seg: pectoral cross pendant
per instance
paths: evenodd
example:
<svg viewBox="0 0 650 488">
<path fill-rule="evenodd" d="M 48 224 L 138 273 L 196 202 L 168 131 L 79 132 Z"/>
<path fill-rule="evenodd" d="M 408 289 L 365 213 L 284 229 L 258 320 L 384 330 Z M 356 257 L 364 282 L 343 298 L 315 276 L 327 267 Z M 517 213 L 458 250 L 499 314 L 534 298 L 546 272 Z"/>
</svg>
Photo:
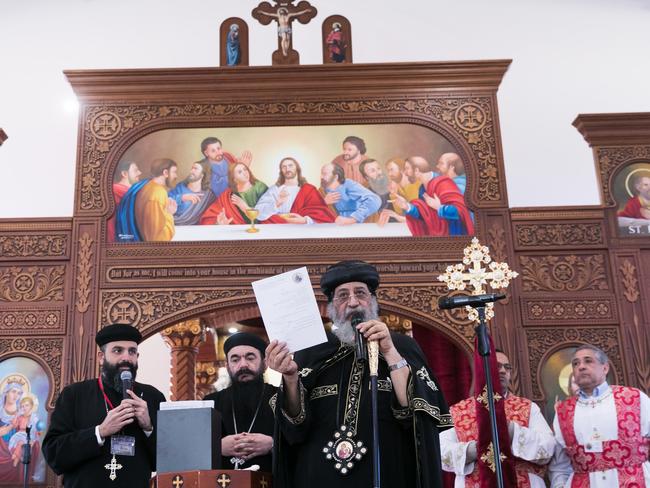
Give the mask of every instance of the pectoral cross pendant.
<svg viewBox="0 0 650 488">
<path fill-rule="evenodd" d="M 105 465 L 105 469 L 110 470 L 109 479 L 113 482 L 116 478 L 116 471 L 122 469 L 122 465 L 118 463 L 117 463 L 115 455 L 114 454 L 110 463 Z"/>
<path fill-rule="evenodd" d="M 239 466 L 244 464 L 245 463 L 245 459 L 240 458 L 236 457 L 232 457 L 230 460 L 231 464 L 233 464 L 235 470 L 239 470 L 240 468 Z"/>
</svg>

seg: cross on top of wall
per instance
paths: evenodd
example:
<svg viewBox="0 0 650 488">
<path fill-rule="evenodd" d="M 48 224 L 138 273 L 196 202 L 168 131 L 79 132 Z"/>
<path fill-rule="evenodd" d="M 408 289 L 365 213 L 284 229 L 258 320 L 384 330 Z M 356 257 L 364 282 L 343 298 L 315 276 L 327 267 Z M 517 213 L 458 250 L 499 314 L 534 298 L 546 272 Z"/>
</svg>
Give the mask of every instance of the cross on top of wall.
<svg viewBox="0 0 650 488">
<path fill-rule="evenodd" d="M 297 5 L 293 5 L 293 0 L 274 0 L 275 6 L 266 1 L 259 4 L 252 12 L 252 16 L 262 24 L 267 25 L 273 21 L 277 22 L 278 48 L 272 55 L 272 65 L 299 64 L 299 53 L 292 48 L 292 21 L 297 20 L 303 24 L 307 24 L 317 13 L 317 9 L 311 5 L 308 1 L 301 1 Z"/>
</svg>

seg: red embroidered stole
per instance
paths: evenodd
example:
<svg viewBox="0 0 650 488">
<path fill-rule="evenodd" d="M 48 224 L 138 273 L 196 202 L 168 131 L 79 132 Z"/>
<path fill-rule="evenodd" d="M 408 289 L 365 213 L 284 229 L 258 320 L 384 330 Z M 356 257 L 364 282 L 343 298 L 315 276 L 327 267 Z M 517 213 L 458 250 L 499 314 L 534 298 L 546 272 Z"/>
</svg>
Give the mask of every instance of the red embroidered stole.
<svg viewBox="0 0 650 488">
<path fill-rule="evenodd" d="M 578 443 L 574 429 L 574 420 L 577 397 L 572 397 L 558 404 L 556 408 L 560 427 L 566 446 L 566 451 L 572 463 L 574 474 L 572 481 L 572 488 L 589 487 L 589 473 L 614 469 L 618 472 L 619 487 L 637 488 L 645 486 L 642 464 L 647 461 L 650 447 L 641 434 L 640 409 L 640 394 L 638 389 L 622 386 L 611 386 L 615 404 L 618 433 L 618 439 L 603 441 L 603 452 L 586 452 L 584 445 Z"/>
<path fill-rule="evenodd" d="M 458 403 L 450 408 L 458 439 L 462 442 L 478 441 L 478 425 L 476 421 L 476 409 L 477 403 L 475 398 L 469 398 Z M 524 427 L 528 427 L 530 418 L 531 402 L 530 400 L 509 394 L 504 403 L 505 412 L 507 421 L 513 421 Z M 514 458 L 517 481 L 517 486 L 527 488 L 531 487 L 528 473 L 532 473 L 543 478 L 547 468 L 518 458 Z M 465 487 L 480 487 L 480 475 L 477 462 L 475 463 L 473 472 L 465 478 Z"/>
</svg>

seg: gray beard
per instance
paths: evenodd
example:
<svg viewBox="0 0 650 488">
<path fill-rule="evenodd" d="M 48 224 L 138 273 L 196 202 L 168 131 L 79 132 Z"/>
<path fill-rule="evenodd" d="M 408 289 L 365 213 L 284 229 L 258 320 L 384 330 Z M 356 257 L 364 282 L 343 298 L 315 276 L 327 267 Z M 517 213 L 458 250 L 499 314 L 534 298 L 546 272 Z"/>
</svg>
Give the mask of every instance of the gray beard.
<svg viewBox="0 0 650 488">
<path fill-rule="evenodd" d="M 328 316 L 332 321 L 332 332 L 343 344 L 354 345 L 356 342 L 355 332 L 351 324 L 350 320 L 345 318 L 346 313 L 341 316 L 339 316 L 333 303 L 330 302 L 327 307 L 327 312 Z M 358 311 L 363 313 L 363 321 L 373 320 L 378 318 L 378 305 L 376 297 L 372 296 L 370 300 L 369 309 L 355 309 Z"/>
<path fill-rule="evenodd" d="M 386 175 L 382 175 L 382 176 L 374 180 L 370 179 L 368 181 L 370 187 L 376 194 L 380 195 L 384 195 L 389 193 L 388 184 L 389 186 L 389 179 Z"/>
</svg>

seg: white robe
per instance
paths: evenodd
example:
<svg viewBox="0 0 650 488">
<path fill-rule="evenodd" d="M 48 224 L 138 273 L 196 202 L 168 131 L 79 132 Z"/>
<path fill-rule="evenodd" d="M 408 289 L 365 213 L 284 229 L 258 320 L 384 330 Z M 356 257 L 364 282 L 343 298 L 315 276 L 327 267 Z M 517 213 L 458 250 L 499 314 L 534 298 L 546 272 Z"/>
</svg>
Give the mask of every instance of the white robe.
<svg viewBox="0 0 650 488">
<path fill-rule="evenodd" d="M 276 185 L 272 185 L 260 198 L 255 206 L 259 213 L 257 220 L 262 221 L 266 220 L 273 215 L 280 214 L 290 213 L 292 207 L 297 195 L 302 187 L 296 186 L 289 186 L 283 185 L 279 187 Z M 278 207 L 276 207 L 276 201 L 279 195 L 282 190 L 286 190 L 289 194 L 289 198 L 284 203 Z M 313 224 L 313 220 L 309 217 L 305 216 L 307 220 L 307 224 Z"/>
<path fill-rule="evenodd" d="M 597 447 L 594 436 L 601 441 L 618 439 L 618 428 L 615 404 L 614 398 L 608 385 L 601 385 L 602 392 L 599 396 L 584 400 L 579 400 L 576 405 L 574 420 L 574 428 L 577 441 L 581 444 L 590 443 Z M 566 444 L 561 431 L 557 414 L 556 414 L 553 425 L 558 447 L 550 466 L 551 482 L 551 488 L 567 488 L 571 486 L 573 471 L 570 459 L 565 450 Z M 617 469 L 610 470 L 594 472 L 589 475 L 591 488 L 619 488 Z M 647 395 L 641 392 L 640 404 L 641 410 L 641 434 L 645 437 L 650 437 L 650 400 Z M 646 461 L 643 465 L 643 469 L 646 487 L 650 488 L 650 462 Z M 591 404 L 585 403 L 592 399 L 596 400 Z"/>
<path fill-rule="evenodd" d="M 537 405 L 532 402 L 528 427 L 523 427 L 515 422 L 511 446 L 512 453 L 515 457 L 541 465 L 547 464 L 553 455 L 555 444 L 553 433 Z M 441 432 L 440 437 L 442 466 L 443 470 L 455 473 L 455 488 L 465 488 L 465 476 L 470 475 L 474 469 L 475 462 L 466 462 L 468 442 L 459 442 L 455 428 Z M 544 480 L 535 474 L 528 473 L 529 478 L 532 488 L 545 488 Z"/>
</svg>

